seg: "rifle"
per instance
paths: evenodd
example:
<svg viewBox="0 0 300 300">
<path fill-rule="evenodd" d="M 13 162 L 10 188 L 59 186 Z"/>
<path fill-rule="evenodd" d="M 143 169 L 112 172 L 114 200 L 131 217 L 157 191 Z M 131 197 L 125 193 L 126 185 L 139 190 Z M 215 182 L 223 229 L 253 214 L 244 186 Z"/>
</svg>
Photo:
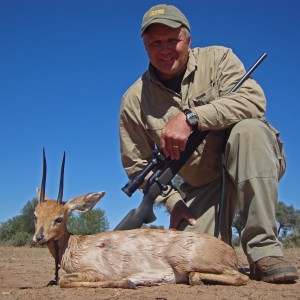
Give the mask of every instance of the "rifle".
<svg viewBox="0 0 300 300">
<path fill-rule="evenodd" d="M 161 194 L 165 196 L 168 194 L 169 186 L 172 180 L 193 153 L 203 141 L 210 131 L 198 131 L 196 130 L 191 133 L 188 139 L 185 150 L 181 154 L 179 160 L 171 160 L 170 158 L 166 158 L 159 149 L 154 149 L 153 156 L 142 171 L 126 183 L 126 184 L 121 190 L 130 197 L 143 183 L 147 175 L 152 171 L 154 171 L 147 181 L 143 190 L 143 199 L 138 208 L 130 210 L 128 214 L 124 217 L 114 230 L 126 230 L 139 228 L 144 224 L 148 224 L 155 221 L 156 217 L 153 211 L 153 206 L 156 198 Z M 233 88 L 228 93 L 234 92 L 249 78 L 252 73 L 266 57 L 267 53 L 264 53 L 245 74 Z M 221 200 L 218 214 L 220 215 L 221 213 L 222 200 Z M 222 195 L 223 193 L 224 187 L 222 187 Z"/>
</svg>

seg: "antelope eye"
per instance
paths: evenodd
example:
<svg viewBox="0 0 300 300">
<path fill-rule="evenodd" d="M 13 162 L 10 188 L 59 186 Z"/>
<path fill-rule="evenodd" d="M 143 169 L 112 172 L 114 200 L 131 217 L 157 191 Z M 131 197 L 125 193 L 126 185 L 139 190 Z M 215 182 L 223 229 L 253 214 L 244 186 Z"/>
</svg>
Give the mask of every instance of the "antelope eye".
<svg viewBox="0 0 300 300">
<path fill-rule="evenodd" d="M 62 223 L 63 219 L 63 217 L 61 216 L 59 217 L 57 217 L 54 221 L 54 225 L 57 224 L 58 224 Z"/>
</svg>

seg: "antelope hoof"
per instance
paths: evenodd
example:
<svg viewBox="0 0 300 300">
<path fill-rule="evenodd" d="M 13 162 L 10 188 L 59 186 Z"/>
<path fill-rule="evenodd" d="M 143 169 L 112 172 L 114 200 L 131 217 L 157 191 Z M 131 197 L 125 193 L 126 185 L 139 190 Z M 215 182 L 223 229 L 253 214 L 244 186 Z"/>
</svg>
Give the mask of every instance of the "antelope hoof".
<svg viewBox="0 0 300 300">
<path fill-rule="evenodd" d="M 50 280 L 47 285 L 48 286 L 52 286 L 57 285 L 57 281 L 54 279 L 52 280 Z"/>
<path fill-rule="evenodd" d="M 127 279 L 126 282 L 126 288 L 131 289 L 137 289 L 136 283 L 135 285 L 131 280 Z"/>
<path fill-rule="evenodd" d="M 200 273 L 196 272 L 192 272 L 190 273 L 189 274 L 189 284 L 193 286 L 198 285 L 204 285 L 203 280 L 202 282 Z"/>
</svg>

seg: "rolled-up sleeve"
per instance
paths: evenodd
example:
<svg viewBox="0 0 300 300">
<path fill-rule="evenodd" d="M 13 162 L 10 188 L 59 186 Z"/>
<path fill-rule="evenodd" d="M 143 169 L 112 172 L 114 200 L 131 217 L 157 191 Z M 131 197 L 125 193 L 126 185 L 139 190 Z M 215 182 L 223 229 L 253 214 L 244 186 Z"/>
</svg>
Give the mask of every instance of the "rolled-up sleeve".
<svg viewBox="0 0 300 300">
<path fill-rule="evenodd" d="M 251 118 L 260 118 L 265 114 L 266 108 L 266 101 L 264 93 L 259 84 L 254 80 L 250 78 L 245 81 L 236 92 L 228 93 L 231 89 L 246 73 L 244 66 L 234 53 L 229 48 L 225 53 L 223 52 L 221 56 L 215 60 L 216 76 L 215 87 L 218 92 L 218 97 L 207 104 L 195 108 L 200 120 L 201 128 L 203 130 L 218 130 L 226 128 L 244 119 Z"/>
</svg>

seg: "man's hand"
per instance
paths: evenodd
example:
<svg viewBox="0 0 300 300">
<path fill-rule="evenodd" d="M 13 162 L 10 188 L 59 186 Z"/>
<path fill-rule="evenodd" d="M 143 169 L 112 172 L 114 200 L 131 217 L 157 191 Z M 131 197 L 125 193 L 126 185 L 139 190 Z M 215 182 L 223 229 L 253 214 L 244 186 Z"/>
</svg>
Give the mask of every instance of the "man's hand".
<svg viewBox="0 0 300 300">
<path fill-rule="evenodd" d="M 173 161 L 174 159 L 178 160 L 180 156 L 180 152 L 185 151 L 186 143 L 191 132 L 191 127 L 187 123 L 185 114 L 182 112 L 180 112 L 167 123 L 163 129 L 161 135 L 160 142 L 160 146 L 165 156 L 170 157 Z"/>
<path fill-rule="evenodd" d="M 177 202 L 173 209 L 171 213 L 169 230 L 170 229 L 177 229 L 177 227 L 182 220 L 185 219 L 189 224 L 190 225 L 196 225 L 196 221 L 189 209 L 183 201 L 178 201 L 180 202 Z"/>
</svg>

